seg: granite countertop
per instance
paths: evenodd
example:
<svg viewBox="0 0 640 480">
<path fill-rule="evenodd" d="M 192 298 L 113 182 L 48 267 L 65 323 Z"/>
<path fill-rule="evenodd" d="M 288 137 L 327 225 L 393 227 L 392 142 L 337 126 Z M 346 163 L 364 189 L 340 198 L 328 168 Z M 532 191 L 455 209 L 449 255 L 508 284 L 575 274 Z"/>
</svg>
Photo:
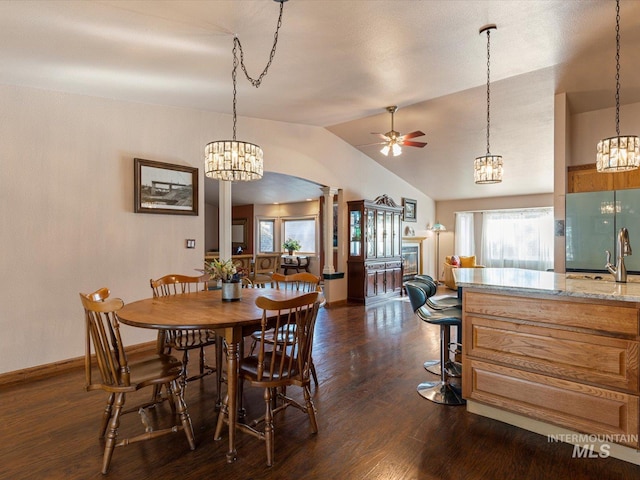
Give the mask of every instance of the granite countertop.
<svg viewBox="0 0 640 480">
<path fill-rule="evenodd" d="M 627 283 L 616 283 L 611 274 L 566 273 L 556 273 L 513 268 L 456 268 L 454 272 L 457 285 L 463 287 L 488 288 L 521 294 L 529 292 L 542 293 L 561 296 L 567 296 L 636 302 L 640 302 L 640 276 L 629 275 Z"/>
</svg>

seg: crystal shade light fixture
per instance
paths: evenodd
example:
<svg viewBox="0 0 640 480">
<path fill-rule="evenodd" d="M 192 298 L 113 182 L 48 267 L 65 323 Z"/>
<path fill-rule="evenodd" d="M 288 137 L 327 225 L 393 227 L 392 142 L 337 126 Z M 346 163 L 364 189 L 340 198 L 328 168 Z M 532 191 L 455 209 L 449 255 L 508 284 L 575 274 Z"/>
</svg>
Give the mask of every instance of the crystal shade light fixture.
<svg viewBox="0 0 640 480">
<path fill-rule="evenodd" d="M 487 150 L 486 155 L 477 157 L 474 162 L 474 180 L 476 184 L 485 184 L 498 183 L 502 181 L 503 169 L 503 163 L 502 156 L 498 155 L 492 155 L 490 152 L 490 31 L 498 29 L 495 24 L 490 24 L 482 27 L 479 31 L 480 34 L 486 32 L 487 36 L 487 127 L 486 134 Z"/>
<path fill-rule="evenodd" d="M 596 166 L 598 172 L 618 172 L 636 169 L 640 166 L 640 140 L 638 136 L 628 135 L 621 136 L 619 126 L 620 96 L 620 7 L 619 0 L 616 3 L 616 109 L 616 136 L 601 140 L 597 145 L 597 151 Z"/>
<path fill-rule="evenodd" d="M 267 72 L 275 55 L 279 31 L 282 24 L 283 6 L 287 0 L 273 0 L 280 3 L 280 10 L 273 44 L 267 65 L 257 79 L 253 79 L 248 73 L 243 60 L 244 54 L 241 43 L 238 37 L 234 35 L 233 50 L 233 68 L 232 72 L 233 90 L 233 140 L 220 140 L 209 143 L 205 148 L 205 176 L 214 179 L 226 181 L 250 181 L 262 179 L 263 173 L 263 151 L 258 145 L 248 142 L 236 140 L 237 108 L 237 67 L 240 65 L 246 77 L 254 87 L 258 88 Z M 240 56 L 238 60 L 238 49 Z"/>
</svg>

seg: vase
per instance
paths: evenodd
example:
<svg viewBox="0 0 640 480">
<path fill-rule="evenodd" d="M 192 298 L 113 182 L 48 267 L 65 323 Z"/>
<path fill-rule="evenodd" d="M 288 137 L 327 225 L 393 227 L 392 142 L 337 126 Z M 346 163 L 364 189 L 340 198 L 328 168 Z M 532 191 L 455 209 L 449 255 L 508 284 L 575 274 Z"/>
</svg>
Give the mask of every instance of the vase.
<svg viewBox="0 0 640 480">
<path fill-rule="evenodd" d="M 294 250 L 290 250 L 292 249 L 288 250 L 289 255 L 292 256 L 294 252 Z"/>
<path fill-rule="evenodd" d="M 222 301 L 240 301 L 242 294 L 242 283 L 238 281 L 239 282 L 223 282 L 221 283 Z"/>
</svg>

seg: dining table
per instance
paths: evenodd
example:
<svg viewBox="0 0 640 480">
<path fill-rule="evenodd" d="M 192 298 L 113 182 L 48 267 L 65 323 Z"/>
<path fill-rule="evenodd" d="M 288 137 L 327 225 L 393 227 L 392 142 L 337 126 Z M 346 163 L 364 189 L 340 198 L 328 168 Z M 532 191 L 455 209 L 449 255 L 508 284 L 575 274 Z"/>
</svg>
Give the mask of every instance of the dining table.
<svg viewBox="0 0 640 480">
<path fill-rule="evenodd" d="M 227 365 L 228 422 L 229 449 L 226 455 L 228 464 L 234 462 L 237 458 L 235 443 L 236 424 L 238 420 L 238 371 L 240 346 L 244 336 L 255 326 L 256 331 L 261 323 L 263 309 L 257 307 L 255 302 L 258 297 L 263 296 L 276 300 L 283 300 L 304 294 L 303 292 L 265 288 L 242 288 L 242 298 L 238 301 L 222 301 L 221 290 L 208 290 L 162 297 L 149 298 L 128 303 L 118 313 L 118 318 L 124 324 L 137 327 L 160 330 L 203 329 L 215 330 L 226 341 Z"/>
</svg>

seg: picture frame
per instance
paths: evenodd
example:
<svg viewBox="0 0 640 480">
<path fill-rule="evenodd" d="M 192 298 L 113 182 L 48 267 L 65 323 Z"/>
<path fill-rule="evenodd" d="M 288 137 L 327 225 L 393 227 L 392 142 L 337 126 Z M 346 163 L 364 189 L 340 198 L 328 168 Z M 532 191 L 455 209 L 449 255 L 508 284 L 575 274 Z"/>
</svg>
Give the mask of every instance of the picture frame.
<svg viewBox="0 0 640 480">
<path fill-rule="evenodd" d="M 417 222 L 417 218 L 416 214 L 417 208 L 417 201 L 412 199 L 403 198 L 403 208 L 404 206 L 403 215 L 403 220 L 406 222 Z"/>
<path fill-rule="evenodd" d="M 194 167 L 184 166 L 142 159 L 134 158 L 134 213 L 170 214 L 179 215 L 198 215 L 198 169 Z"/>
</svg>

